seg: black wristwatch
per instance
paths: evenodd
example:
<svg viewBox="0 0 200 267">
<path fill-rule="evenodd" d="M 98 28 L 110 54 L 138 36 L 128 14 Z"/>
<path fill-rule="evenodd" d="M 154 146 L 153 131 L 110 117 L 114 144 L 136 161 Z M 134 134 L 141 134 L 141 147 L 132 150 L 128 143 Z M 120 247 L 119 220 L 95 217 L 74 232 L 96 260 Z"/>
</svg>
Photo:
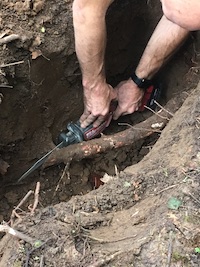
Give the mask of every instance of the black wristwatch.
<svg viewBox="0 0 200 267">
<path fill-rule="evenodd" d="M 137 76 L 134 72 L 131 76 L 131 78 L 138 87 L 142 89 L 147 89 L 152 83 L 152 81 L 144 78 L 141 78 L 137 77 Z"/>
</svg>

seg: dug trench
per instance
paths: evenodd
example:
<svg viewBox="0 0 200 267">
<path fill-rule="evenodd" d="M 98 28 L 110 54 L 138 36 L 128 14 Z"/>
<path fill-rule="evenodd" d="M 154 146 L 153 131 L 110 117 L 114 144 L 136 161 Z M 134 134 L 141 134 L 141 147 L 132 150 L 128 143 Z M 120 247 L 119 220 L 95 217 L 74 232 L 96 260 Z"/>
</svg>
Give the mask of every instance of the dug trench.
<svg viewBox="0 0 200 267">
<path fill-rule="evenodd" d="M 35 1 L 30 5 L 9 0 L 1 4 L 2 21 L 1 26 L 0 53 L 1 69 L 0 140 L 0 208 L 1 232 L 7 232 L 9 226 L 23 234 L 19 239 L 7 233 L 0 242 L 0 266 L 137 266 L 200 266 L 199 250 L 200 244 L 199 219 L 199 179 L 200 167 L 199 136 L 200 118 L 199 109 L 200 95 L 198 86 L 200 61 L 199 52 L 200 48 L 199 33 L 192 33 L 186 42 L 173 58 L 157 75 L 162 85 L 162 94 L 156 114 L 149 110 L 120 118 L 117 122 L 112 122 L 100 138 L 58 150 L 51 155 L 44 166 L 31 174 L 20 185 L 15 182 L 28 168 L 53 147 L 57 136 L 70 121 L 77 121 L 83 110 L 81 75 L 74 48 L 74 42 L 71 7 L 72 1 Z M 108 43 L 106 54 L 106 70 L 108 82 L 113 86 L 128 77 L 137 64 L 147 42 L 161 15 L 160 0 L 153 4 L 149 1 L 119 1 L 114 2 L 107 12 Z M 39 203 L 32 209 L 38 195 L 32 193 L 40 182 Z M 17 35 L 16 40 L 6 41 L 13 34 Z M 103 176 L 104 185 L 99 183 Z M 29 197 L 24 199 L 25 195 L 30 192 Z M 23 198 L 23 204 L 18 207 Z"/>
</svg>

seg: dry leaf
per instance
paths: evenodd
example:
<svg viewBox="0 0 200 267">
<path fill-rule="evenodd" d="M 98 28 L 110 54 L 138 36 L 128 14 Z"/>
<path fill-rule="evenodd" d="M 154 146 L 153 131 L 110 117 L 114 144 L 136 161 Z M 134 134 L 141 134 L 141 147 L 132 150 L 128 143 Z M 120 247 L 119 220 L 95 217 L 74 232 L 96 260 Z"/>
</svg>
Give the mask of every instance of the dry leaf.
<svg viewBox="0 0 200 267">
<path fill-rule="evenodd" d="M 34 52 L 34 48 L 39 46 L 41 44 L 41 40 L 40 36 L 36 36 L 36 37 L 33 41 L 31 46 L 29 50 L 32 52 L 33 50 Z"/>
<path fill-rule="evenodd" d="M 42 52 L 40 50 L 36 50 L 32 52 L 32 58 L 33 60 L 37 58 L 42 55 Z"/>
</svg>

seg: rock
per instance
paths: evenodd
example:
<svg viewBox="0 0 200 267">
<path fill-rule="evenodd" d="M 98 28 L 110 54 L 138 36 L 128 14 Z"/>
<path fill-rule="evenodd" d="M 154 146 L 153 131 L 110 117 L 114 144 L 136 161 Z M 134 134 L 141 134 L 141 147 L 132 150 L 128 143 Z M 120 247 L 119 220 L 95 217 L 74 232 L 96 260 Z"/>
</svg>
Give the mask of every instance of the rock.
<svg viewBox="0 0 200 267">
<path fill-rule="evenodd" d="M 1 175 L 5 175 L 7 173 L 7 169 L 8 169 L 10 165 L 6 162 L 4 160 L 0 159 L 0 173 Z"/>
</svg>

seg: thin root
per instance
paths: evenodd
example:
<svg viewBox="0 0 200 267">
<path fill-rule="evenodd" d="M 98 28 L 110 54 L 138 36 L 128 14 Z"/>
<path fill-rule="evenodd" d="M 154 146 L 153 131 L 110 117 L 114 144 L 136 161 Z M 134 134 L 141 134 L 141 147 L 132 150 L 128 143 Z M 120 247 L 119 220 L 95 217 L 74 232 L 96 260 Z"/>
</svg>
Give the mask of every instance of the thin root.
<svg viewBox="0 0 200 267">
<path fill-rule="evenodd" d="M 17 230 L 16 230 L 5 224 L 6 225 L 0 225 L 0 232 L 3 232 L 8 233 L 19 238 L 20 239 L 25 241 L 26 242 L 32 244 L 30 245 L 34 244 L 34 239 L 30 237 L 29 236 L 22 233 Z"/>
<path fill-rule="evenodd" d="M 20 35 L 16 34 L 13 34 L 9 35 L 0 39 L 0 45 L 3 45 L 11 42 L 15 40 L 21 39 Z"/>
<path fill-rule="evenodd" d="M 40 186 L 40 182 L 37 182 L 35 192 L 34 196 L 35 195 L 33 207 L 31 210 L 31 215 L 34 215 L 36 209 L 39 202 L 39 198 Z"/>
</svg>

